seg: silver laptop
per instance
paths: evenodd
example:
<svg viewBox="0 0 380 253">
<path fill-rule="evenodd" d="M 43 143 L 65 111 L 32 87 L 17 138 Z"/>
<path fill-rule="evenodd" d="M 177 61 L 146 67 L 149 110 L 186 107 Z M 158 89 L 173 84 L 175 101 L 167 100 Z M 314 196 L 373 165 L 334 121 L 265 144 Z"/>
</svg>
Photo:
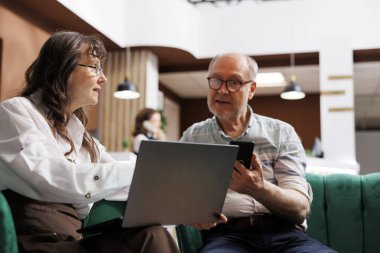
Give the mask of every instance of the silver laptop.
<svg viewBox="0 0 380 253">
<path fill-rule="evenodd" d="M 124 227 L 133 227 L 153 225 L 170 225 L 215 222 L 222 210 L 229 183 L 230 178 L 238 150 L 238 146 L 210 144 L 152 141 L 143 141 L 141 144 L 132 181 L 128 200 L 122 225 Z"/>
</svg>

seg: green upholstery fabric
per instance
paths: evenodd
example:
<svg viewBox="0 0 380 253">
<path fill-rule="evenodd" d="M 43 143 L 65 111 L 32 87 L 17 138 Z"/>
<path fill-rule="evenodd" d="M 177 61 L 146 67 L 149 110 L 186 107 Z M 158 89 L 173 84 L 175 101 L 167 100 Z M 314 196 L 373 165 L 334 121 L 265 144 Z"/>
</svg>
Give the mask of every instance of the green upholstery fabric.
<svg viewBox="0 0 380 253">
<path fill-rule="evenodd" d="M 364 253 L 379 253 L 380 251 L 379 228 L 380 230 L 380 172 L 379 173 L 366 175 L 362 177 L 363 215 L 363 221 L 364 245 Z"/>
<path fill-rule="evenodd" d="M 82 222 L 82 226 L 84 227 L 92 225 L 99 223 L 118 217 L 123 217 L 124 215 L 124 211 L 126 206 L 126 202 L 120 201 L 110 201 L 102 200 L 97 202 L 96 202 L 92 208 L 91 211 Z M 95 235 L 97 234 L 85 234 L 84 232 L 83 237 L 85 238 L 90 237 Z"/>
<path fill-rule="evenodd" d="M 307 221 L 308 226 L 307 233 L 314 238 L 326 245 L 328 244 L 327 221 L 326 212 L 325 214 L 326 206 L 325 192 L 324 181 L 324 177 L 318 175 L 312 174 L 307 174 L 306 176 L 307 180 L 310 184 L 312 186 L 314 198 L 312 203 L 310 216 Z"/>
<path fill-rule="evenodd" d="M 379 233 L 380 225 L 380 173 L 374 173 L 363 176 L 343 174 L 335 174 L 327 176 L 308 174 L 306 177 L 313 190 L 314 196 L 310 216 L 308 220 L 308 227 L 307 234 L 336 250 L 343 253 L 380 253 L 380 247 Z M 199 232 L 191 227 L 181 226 L 177 226 L 177 234 L 179 234 L 179 245 L 182 253 L 196 253 L 201 246 L 202 242 Z"/>
<path fill-rule="evenodd" d="M 182 253 L 191 253 L 196 252 L 201 248 L 202 244 L 202 239 L 201 235 L 199 231 L 191 227 L 183 225 L 180 225 L 176 227 L 178 245 L 181 250 Z"/>
<path fill-rule="evenodd" d="M 326 177 L 325 188 L 327 209 L 326 210 L 328 225 L 328 234 L 329 246 L 341 252 L 363 252 L 363 214 L 362 203 L 361 180 L 360 176 L 337 174 Z"/>
<path fill-rule="evenodd" d="M 1 192 L 0 193 L 0 252 L 3 253 L 17 253 L 18 251 L 16 236 L 15 229 L 12 217 L 12 215 L 7 202 L 5 198 Z"/>
<path fill-rule="evenodd" d="M 102 222 L 109 220 L 113 218 L 120 217 L 124 216 L 125 207 L 127 202 L 119 201 L 110 201 L 102 200 L 100 201 L 95 203 L 91 210 L 91 212 L 87 216 L 83 222 L 84 227 Z"/>
</svg>

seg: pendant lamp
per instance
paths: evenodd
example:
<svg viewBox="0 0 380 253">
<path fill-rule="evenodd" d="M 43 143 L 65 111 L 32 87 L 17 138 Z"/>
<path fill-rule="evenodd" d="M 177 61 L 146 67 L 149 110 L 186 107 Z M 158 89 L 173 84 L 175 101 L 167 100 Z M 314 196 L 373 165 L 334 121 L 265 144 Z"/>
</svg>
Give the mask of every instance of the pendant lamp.
<svg viewBox="0 0 380 253">
<path fill-rule="evenodd" d="M 291 54 L 291 75 L 289 84 L 285 87 L 284 91 L 282 92 L 280 96 L 282 99 L 291 100 L 295 100 L 302 99 L 305 97 L 305 93 L 302 90 L 301 86 L 296 83 L 296 77 L 294 73 L 294 54 Z"/>
<path fill-rule="evenodd" d="M 113 94 L 115 98 L 122 99 L 136 99 L 140 97 L 140 94 L 137 89 L 137 86 L 130 81 L 126 75 L 124 82 L 117 85 L 117 89 Z M 130 66 L 130 50 L 131 49 L 127 48 L 126 55 L 127 69 L 127 73 Z"/>
<path fill-rule="evenodd" d="M 140 97 L 140 95 L 135 84 L 132 83 L 126 78 L 124 82 L 117 85 L 117 91 L 114 92 L 114 97 L 120 99 L 136 99 Z"/>
</svg>

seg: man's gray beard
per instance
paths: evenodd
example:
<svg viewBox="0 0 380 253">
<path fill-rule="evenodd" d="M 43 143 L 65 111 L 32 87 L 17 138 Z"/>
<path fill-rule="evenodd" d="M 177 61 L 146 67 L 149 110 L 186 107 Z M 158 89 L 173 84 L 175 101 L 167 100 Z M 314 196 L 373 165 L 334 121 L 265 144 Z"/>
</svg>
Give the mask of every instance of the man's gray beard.
<svg viewBox="0 0 380 253">
<path fill-rule="evenodd" d="M 210 106 L 208 106 L 209 110 L 212 114 L 218 118 L 228 118 L 235 117 L 236 113 L 232 112 L 231 113 L 223 112 L 216 112 L 211 109 Z"/>
</svg>

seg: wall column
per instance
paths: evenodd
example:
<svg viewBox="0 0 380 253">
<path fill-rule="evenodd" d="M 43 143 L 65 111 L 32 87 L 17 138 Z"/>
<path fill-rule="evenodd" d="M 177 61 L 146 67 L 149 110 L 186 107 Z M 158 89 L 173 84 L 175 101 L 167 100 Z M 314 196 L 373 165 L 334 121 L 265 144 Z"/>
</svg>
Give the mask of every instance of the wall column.
<svg viewBox="0 0 380 253">
<path fill-rule="evenodd" d="M 355 140 L 354 99 L 353 66 L 353 53 L 348 38 L 331 38 L 325 40 L 321 43 L 321 47 L 319 59 L 320 71 L 320 85 L 321 95 L 320 99 L 321 125 L 321 135 L 322 147 L 324 154 L 326 160 L 338 162 L 343 164 L 347 164 L 347 168 L 358 169 L 358 165 L 356 161 Z"/>
</svg>

